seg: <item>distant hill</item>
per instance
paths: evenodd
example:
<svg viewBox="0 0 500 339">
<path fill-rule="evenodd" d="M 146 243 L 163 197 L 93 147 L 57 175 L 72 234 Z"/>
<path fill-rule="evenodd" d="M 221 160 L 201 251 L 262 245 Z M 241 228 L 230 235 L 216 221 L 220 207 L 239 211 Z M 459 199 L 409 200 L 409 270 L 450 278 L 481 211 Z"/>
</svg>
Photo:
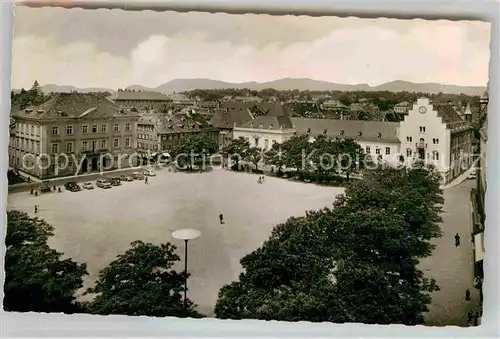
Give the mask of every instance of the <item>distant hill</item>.
<svg viewBox="0 0 500 339">
<path fill-rule="evenodd" d="M 410 92 L 437 93 L 441 92 L 451 94 L 482 95 L 486 88 L 485 86 L 465 86 L 449 85 L 434 83 L 415 83 L 398 80 L 371 87 L 367 84 L 358 84 L 354 85 L 346 84 L 341 84 L 305 78 L 285 78 L 263 83 L 255 82 L 233 83 L 203 78 L 195 78 L 193 79 L 174 79 L 155 88 L 149 88 L 138 84 L 132 85 L 126 88 L 131 90 L 150 91 L 155 91 L 167 94 L 182 92 L 195 89 L 240 89 L 247 88 L 253 90 L 262 90 L 268 88 L 272 88 L 278 90 L 291 90 L 332 91 L 381 91 L 400 92 L 405 91 Z M 67 86 L 48 84 L 40 87 L 45 93 L 52 92 L 68 92 L 75 91 L 84 93 L 93 92 L 106 92 L 115 93 L 118 91 L 107 88 L 79 88 L 72 86 Z"/>
<path fill-rule="evenodd" d="M 49 84 L 41 86 L 42 91 L 45 93 L 53 92 L 68 93 L 74 91 L 82 93 L 99 92 L 108 92 L 113 93 L 117 91 L 115 90 L 114 90 L 106 88 L 79 88 L 72 86 L 66 85 L 62 85 Z"/>
<path fill-rule="evenodd" d="M 340 84 L 306 78 L 285 78 L 274 81 L 261 83 L 256 82 L 232 83 L 208 79 L 175 79 L 150 90 L 158 91 L 164 93 L 181 92 L 196 89 L 239 89 L 246 88 L 254 90 L 260 90 L 268 88 L 272 88 L 278 90 L 290 90 L 333 91 L 384 91 L 399 92 L 403 91 L 412 92 L 437 93 L 441 92 L 451 94 L 458 94 L 462 93 L 470 95 L 481 95 L 486 89 L 486 87 L 476 86 L 466 86 L 446 85 L 435 83 L 415 83 L 398 80 L 372 87 L 367 84 L 360 84 L 354 85 L 344 84 Z"/>
</svg>

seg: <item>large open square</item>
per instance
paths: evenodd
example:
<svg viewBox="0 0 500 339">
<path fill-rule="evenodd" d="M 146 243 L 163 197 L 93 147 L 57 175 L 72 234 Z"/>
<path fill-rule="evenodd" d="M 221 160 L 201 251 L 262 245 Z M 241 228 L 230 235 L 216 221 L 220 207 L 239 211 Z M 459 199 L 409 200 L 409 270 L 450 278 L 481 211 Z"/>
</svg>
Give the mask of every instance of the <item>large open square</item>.
<svg viewBox="0 0 500 339">
<path fill-rule="evenodd" d="M 150 177 L 147 185 L 142 181 L 127 182 L 120 186 L 105 190 L 99 188 L 78 192 L 48 193 L 36 197 L 25 192 L 11 194 L 8 198 L 8 208 L 33 213 L 34 204 L 39 206 L 38 217 L 42 218 L 55 227 L 55 235 L 48 244 L 77 261 L 86 263 L 89 274 L 85 279 L 86 287 L 90 286 L 101 269 L 130 247 L 131 242 L 137 240 L 154 243 L 171 242 L 178 246 L 178 253 L 181 258 L 177 270 L 184 268 L 183 242 L 172 238 L 172 231 L 182 228 L 195 228 L 201 231 L 202 237 L 189 242 L 188 269 L 192 275 L 188 282 L 189 296 L 198 306 L 198 311 L 210 316 L 220 287 L 236 279 L 241 271 L 240 258 L 260 246 L 268 237 L 274 225 L 285 220 L 289 217 L 302 215 L 308 210 L 331 206 L 337 194 L 343 192 L 342 188 L 324 187 L 268 177 L 263 185 L 256 182 L 259 176 L 216 169 L 206 173 L 174 173 L 164 169 L 157 172 L 157 177 Z M 224 213 L 225 224 L 221 225 L 218 218 L 219 213 Z"/>
</svg>

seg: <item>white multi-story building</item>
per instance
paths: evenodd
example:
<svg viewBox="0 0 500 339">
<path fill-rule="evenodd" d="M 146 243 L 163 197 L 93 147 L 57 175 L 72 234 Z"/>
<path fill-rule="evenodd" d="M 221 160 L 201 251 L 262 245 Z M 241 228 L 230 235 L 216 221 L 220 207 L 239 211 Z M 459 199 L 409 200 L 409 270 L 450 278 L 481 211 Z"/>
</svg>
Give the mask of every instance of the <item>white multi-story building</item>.
<svg viewBox="0 0 500 339">
<path fill-rule="evenodd" d="M 267 116 L 256 117 L 242 124 L 235 124 L 233 131 L 233 138 L 244 137 L 254 146 L 267 150 L 275 143 L 281 143 L 296 135 L 310 135 L 311 142 L 319 135 L 325 135 L 329 137 L 349 138 L 357 141 L 367 154 L 371 154 L 375 158 L 394 165 L 403 163 L 410 164 L 418 159 L 434 165 L 440 173 L 443 183 L 448 183 L 466 170 L 470 164 L 472 159 L 471 129 L 468 121 L 464 120 L 449 104 L 433 104 L 426 98 L 421 98 L 411 106 L 403 121 L 398 123 L 374 121 L 322 119 L 291 118 L 281 104 L 277 103 Z"/>
</svg>

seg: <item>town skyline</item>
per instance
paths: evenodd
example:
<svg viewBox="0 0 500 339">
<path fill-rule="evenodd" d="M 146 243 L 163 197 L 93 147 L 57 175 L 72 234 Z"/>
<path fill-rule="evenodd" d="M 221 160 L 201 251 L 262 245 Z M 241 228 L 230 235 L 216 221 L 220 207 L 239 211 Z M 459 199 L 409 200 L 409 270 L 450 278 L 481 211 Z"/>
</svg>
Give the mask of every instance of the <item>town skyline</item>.
<svg viewBox="0 0 500 339">
<path fill-rule="evenodd" d="M 91 87 L 120 88 L 136 84 L 151 88 L 175 79 L 202 78 L 234 83 L 254 82 L 267 82 L 284 78 L 307 78 L 341 84 L 366 84 L 374 86 L 397 80 L 419 83 L 433 83 L 468 86 L 485 86 L 488 80 L 490 23 L 466 21 L 454 22 L 444 20 L 430 21 L 421 20 L 371 19 L 324 17 L 216 14 L 195 12 L 187 13 L 134 13 L 118 10 L 85 11 L 76 9 L 44 8 L 38 9 L 18 7 L 14 26 L 12 88 L 30 87 L 35 78 L 42 84 L 72 85 L 80 88 Z"/>
</svg>

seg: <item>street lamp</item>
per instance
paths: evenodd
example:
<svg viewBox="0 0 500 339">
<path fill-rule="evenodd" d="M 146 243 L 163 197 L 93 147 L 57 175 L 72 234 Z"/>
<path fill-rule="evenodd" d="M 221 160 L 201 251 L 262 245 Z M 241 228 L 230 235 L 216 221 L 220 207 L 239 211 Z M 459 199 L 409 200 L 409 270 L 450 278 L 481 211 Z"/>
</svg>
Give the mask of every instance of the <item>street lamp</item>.
<svg viewBox="0 0 500 339">
<path fill-rule="evenodd" d="M 184 240 L 185 244 L 185 267 L 184 269 L 185 277 L 184 302 L 184 307 L 188 306 L 187 305 L 187 257 L 188 241 L 200 237 L 201 233 L 199 230 L 193 229 L 181 229 L 177 230 L 172 233 L 172 237 L 180 240 Z"/>
</svg>

